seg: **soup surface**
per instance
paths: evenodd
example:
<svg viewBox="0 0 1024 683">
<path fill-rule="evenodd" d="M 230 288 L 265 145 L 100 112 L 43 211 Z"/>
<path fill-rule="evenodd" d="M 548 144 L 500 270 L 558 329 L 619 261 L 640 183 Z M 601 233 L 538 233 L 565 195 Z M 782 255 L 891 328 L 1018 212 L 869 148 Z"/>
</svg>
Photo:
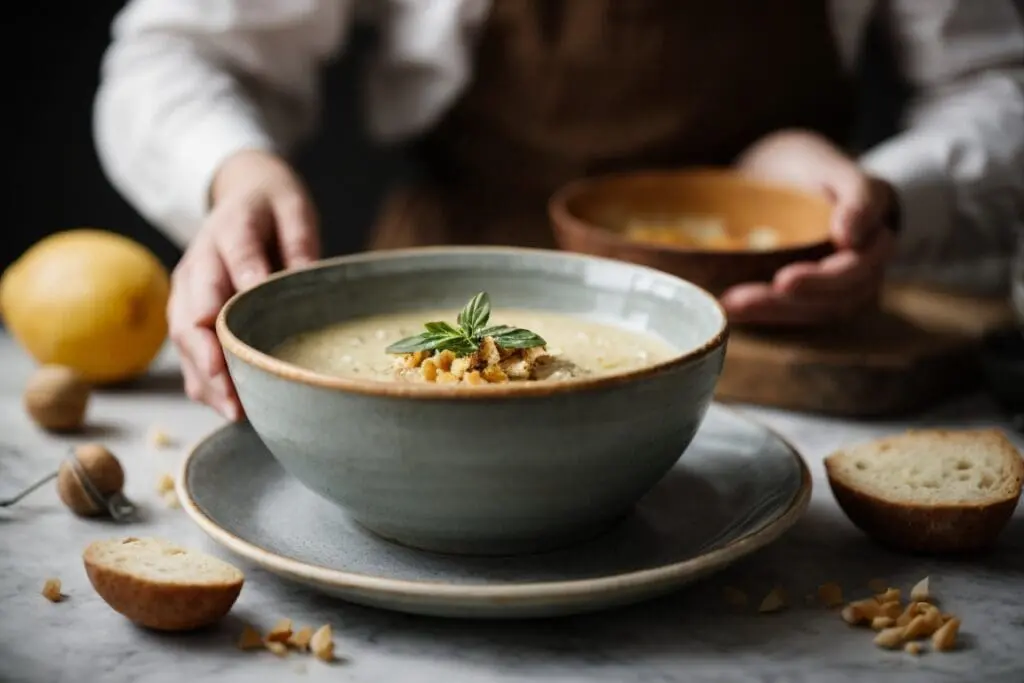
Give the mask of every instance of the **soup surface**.
<svg viewBox="0 0 1024 683">
<path fill-rule="evenodd" d="M 525 380 L 550 381 L 623 373 L 668 360 L 679 354 L 670 344 L 655 335 L 556 313 L 511 309 L 495 309 L 488 324 L 526 329 L 542 337 L 546 344 L 537 348 L 514 352 L 526 357 L 511 357 L 513 352 L 503 352 L 501 380 L 488 379 L 487 382 Z M 453 381 L 461 379 L 460 361 L 441 358 L 433 362 L 433 351 L 422 354 L 393 354 L 386 351 L 389 345 L 421 332 L 425 321 L 454 321 L 457 311 L 443 309 L 374 316 L 340 323 L 290 337 L 272 352 L 277 358 L 315 372 L 343 377 L 390 381 L 441 381 L 453 371 L 457 376 Z M 532 370 L 524 375 L 509 367 L 522 360 L 529 362 Z"/>
</svg>

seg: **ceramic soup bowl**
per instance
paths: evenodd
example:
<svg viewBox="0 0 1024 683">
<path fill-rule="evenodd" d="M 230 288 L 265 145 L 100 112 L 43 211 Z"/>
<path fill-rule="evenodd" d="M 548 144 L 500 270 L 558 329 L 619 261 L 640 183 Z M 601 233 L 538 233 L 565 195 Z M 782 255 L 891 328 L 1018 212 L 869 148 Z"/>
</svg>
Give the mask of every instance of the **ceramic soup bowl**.
<svg viewBox="0 0 1024 683">
<path fill-rule="evenodd" d="M 688 447 L 709 406 L 723 363 L 727 337 L 727 318 L 713 296 L 687 281 L 643 266 L 563 252 L 485 247 L 452 247 L 379 252 L 326 260 L 306 269 L 279 274 L 253 289 L 235 295 L 219 313 L 217 332 L 248 420 L 283 468 L 310 489 L 345 509 L 356 521 L 379 536 L 411 547 L 448 553 L 496 555 L 543 551 L 596 535 L 630 512 L 634 504 L 665 475 Z M 668 360 L 620 375 L 474 386 L 355 379 L 318 373 L 278 359 L 270 353 L 292 335 L 335 323 L 385 313 L 447 308 L 457 311 L 478 291 L 485 291 L 503 307 L 567 314 L 655 334 L 679 351 Z"/>
</svg>

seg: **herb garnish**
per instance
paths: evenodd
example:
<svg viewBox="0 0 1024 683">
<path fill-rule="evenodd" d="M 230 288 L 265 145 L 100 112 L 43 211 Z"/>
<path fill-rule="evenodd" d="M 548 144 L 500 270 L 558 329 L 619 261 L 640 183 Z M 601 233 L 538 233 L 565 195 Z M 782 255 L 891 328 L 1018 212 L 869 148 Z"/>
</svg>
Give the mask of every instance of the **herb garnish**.
<svg viewBox="0 0 1024 683">
<path fill-rule="evenodd" d="M 403 354 L 421 351 L 450 351 L 459 356 L 465 356 L 476 352 L 484 338 L 491 337 L 498 346 L 504 349 L 527 349 L 545 345 L 547 341 L 531 331 L 506 325 L 487 326 L 491 312 L 491 304 L 487 292 L 482 292 L 475 295 L 457 316 L 457 327 L 445 322 L 429 322 L 425 324 L 425 332 L 396 342 L 387 347 L 386 352 L 390 354 Z"/>
</svg>

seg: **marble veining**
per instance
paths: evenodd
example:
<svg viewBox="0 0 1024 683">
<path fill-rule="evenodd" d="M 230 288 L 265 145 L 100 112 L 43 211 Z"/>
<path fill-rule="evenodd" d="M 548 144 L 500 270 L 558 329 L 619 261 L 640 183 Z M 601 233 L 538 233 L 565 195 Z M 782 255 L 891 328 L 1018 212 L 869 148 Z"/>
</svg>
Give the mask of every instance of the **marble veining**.
<svg viewBox="0 0 1024 683">
<path fill-rule="evenodd" d="M 484 683 L 671 683 L 836 683 L 897 680 L 906 683 L 1020 683 L 1024 678 L 1024 510 L 1019 508 L 997 551 L 980 559 L 955 561 L 908 557 L 879 549 L 860 535 L 839 512 L 825 482 L 820 459 L 837 446 L 906 428 L 910 422 L 857 423 L 745 408 L 796 445 L 808 460 L 815 477 L 815 495 L 807 515 L 784 539 L 724 572 L 671 597 L 611 612 L 550 621 L 491 623 L 450 621 L 401 615 L 354 606 L 285 583 L 245 563 L 247 584 L 231 617 L 211 631 L 174 636 L 150 633 L 133 627 L 94 596 L 81 565 L 80 551 L 91 539 L 128 533 L 166 536 L 231 559 L 179 511 L 165 508 L 155 489 L 159 474 L 176 471 L 183 450 L 221 423 L 213 413 L 185 401 L 170 352 L 162 356 L 153 376 L 133 389 L 97 394 L 90 411 L 93 433 L 72 440 L 50 437 L 33 428 L 22 413 L 19 394 L 32 366 L 8 338 L 0 336 L 0 473 L 0 492 L 14 490 L 57 463 L 70 441 L 101 439 L 121 457 L 128 474 L 126 493 L 143 508 L 144 518 L 130 527 L 73 518 L 49 486 L 14 508 L 0 510 L 0 683 L 217 681 L 221 683 L 301 681 Z M 869 632 L 847 628 L 835 613 L 803 605 L 803 596 L 824 580 L 836 580 L 852 591 L 878 576 L 905 587 L 928 573 L 944 608 L 963 616 L 964 649 L 948 655 L 927 654 L 919 658 L 877 650 Z M 268 653 L 242 653 L 233 646 L 243 620 L 266 628 L 283 615 L 302 623 L 332 622 L 344 662 L 329 667 L 304 656 L 280 660 Z M 720 597 L 723 585 L 743 587 L 756 600 L 778 582 L 788 587 L 795 604 L 783 613 L 763 616 L 730 610 Z M 917 420 L 912 424 L 1003 425 L 988 400 L 978 397 L 950 404 Z M 69 600 L 53 605 L 39 595 L 44 578 L 60 577 Z M 147 431 L 158 424 L 178 440 L 174 448 L 157 450 L 148 444 Z"/>
</svg>

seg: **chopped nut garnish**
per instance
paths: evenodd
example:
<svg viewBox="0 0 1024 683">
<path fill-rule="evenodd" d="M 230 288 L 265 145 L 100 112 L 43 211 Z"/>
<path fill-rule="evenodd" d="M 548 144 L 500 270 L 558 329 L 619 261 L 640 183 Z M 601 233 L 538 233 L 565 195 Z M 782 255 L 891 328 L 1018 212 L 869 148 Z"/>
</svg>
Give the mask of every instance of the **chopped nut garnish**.
<svg viewBox="0 0 1024 683">
<path fill-rule="evenodd" d="M 740 608 L 745 607 L 748 603 L 748 597 L 745 592 L 734 587 L 726 586 L 723 590 L 723 596 L 725 600 L 729 605 Z"/>
<path fill-rule="evenodd" d="M 882 593 L 887 590 L 888 586 L 888 582 L 883 579 L 876 578 L 868 581 L 867 586 L 873 593 L 877 594 Z"/>
<path fill-rule="evenodd" d="M 825 607 L 830 608 L 836 607 L 843 604 L 843 597 L 841 587 L 837 583 L 831 582 L 820 585 L 817 591 L 819 600 Z"/>
<path fill-rule="evenodd" d="M 925 577 L 912 587 L 910 594 L 910 600 L 917 602 L 926 602 L 930 601 L 930 582 L 929 577 Z"/>
<path fill-rule="evenodd" d="M 245 625 L 237 643 L 238 649 L 247 650 L 263 649 L 265 646 L 263 639 L 258 631 L 249 625 Z"/>
<path fill-rule="evenodd" d="M 878 616 L 871 620 L 871 629 L 878 631 L 895 626 L 895 621 L 893 618 L 885 616 Z"/>
<path fill-rule="evenodd" d="M 58 602 L 62 601 L 64 597 L 61 591 L 61 587 L 62 587 L 60 579 L 54 578 L 48 578 L 44 583 L 41 593 L 43 597 L 52 602 Z"/>
<path fill-rule="evenodd" d="M 265 647 L 274 654 L 279 657 L 286 657 L 288 654 L 288 649 L 285 643 L 281 642 L 266 640 Z"/>
<path fill-rule="evenodd" d="M 956 640 L 961 620 L 954 617 L 941 626 L 932 636 L 932 640 L 933 648 L 938 651 L 947 651 L 953 649 L 956 644 Z"/>
<path fill-rule="evenodd" d="M 437 363 L 432 359 L 426 359 L 421 366 L 421 371 L 424 379 L 429 382 L 433 382 L 437 381 L 438 369 Z"/>
<path fill-rule="evenodd" d="M 278 621 L 275 625 L 268 633 L 266 637 L 268 642 L 286 642 L 292 634 L 292 619 L 284 618 Z"/>
<path fill-rule="evenodd" d="M 302 627 L 288 638 L 288 644 L 297 650 L 302 651 L 307 651 L 309 648 L 311 639 L 313 635 L 313 631 L 311 627 Z"/>
<path fill-rule="evenodd" d="M 768 593 L 762 601 L 759 607 L 759 612 L 764 613 L 769 613 L 778 611 L 786 607 L 786 602 L 783 590 L 779 587 L 775 587 Z"/>
<path fill-rule="evenodd" d="M 317 658 L 326 662 L 334 661 L 334 646 L 332 629 L 330 625 L 325 624 L 318 629 L 312 636 L 310 642 L 310 649 Z"/>
<path fill-rule="evenodd" d="M 909 654 L 917 656 L 921 654 L 923 650 L 922 646 L 917 642 L 909 642 L 904 645 L 904 651 Z"/>
<path fill-rule="evenodd" d="M 445 350 L 435 355 L 433 359 L 436 363 L 439 369 L 445 371 L 450 371 L 453 363 L 456 357 L 452 351 L 448 350 Z"/>
<path fill-rule="evenodd" d="M 904 629 L 901 627 L 892 627 L 884 629 L 877 634 L 874 639 L 874 643 L 881 648 L 893 649 L 901 645 L 904 640 Z"/>
<path fill-rule="evenodd" d="M 479 371 L 474 370 L 465 373 L 463 376 L 463 382 L 470 385 L 478 385 L 485 384 L 486 382 L 481 375 Z"/>
</svg>

